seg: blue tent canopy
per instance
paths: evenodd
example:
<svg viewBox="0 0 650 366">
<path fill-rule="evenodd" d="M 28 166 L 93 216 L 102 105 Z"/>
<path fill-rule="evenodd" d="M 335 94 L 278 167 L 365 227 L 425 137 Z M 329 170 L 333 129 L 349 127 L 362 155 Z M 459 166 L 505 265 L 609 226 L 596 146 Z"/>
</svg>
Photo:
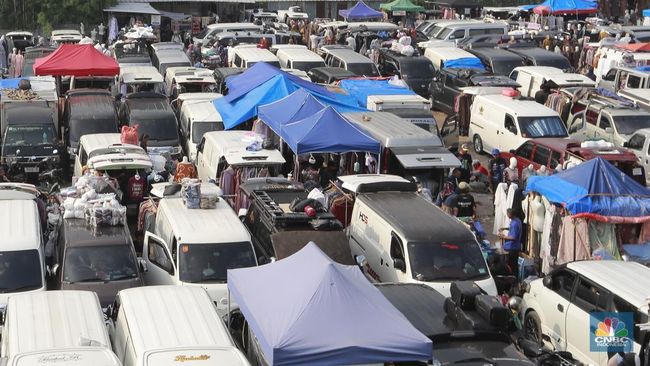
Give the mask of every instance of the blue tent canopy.
<svg viewBox="0 0 650 366">
<path fill-rule="evenodd" d="M 363 19 L 383 19 L 383 13 L 379 11 L 373 9 L 367 5 L 362 1 L 358 1 L 352 8 L 339 10 L 338 14 L 346 20 Z"/>
<path fill-rule="evenodd" d="M 598 5 L 596 0 L 545 0 L 543 3 L 533 6 L 533 9 L 539 6 L 548 8 L 548 13 L 557 15 L 568 14 L 591 14 L 596 13 L 598 9 Z"/>
<path fill-rule="evenodd" d="M 350 97 L 354 98 L 359 106 L 365 109 L 367 108 L 367 97 L 371 95 L 416 95 L 413 91 L 406 87 L 396 86 L 389 84 L 388 80 L 353 79 L 347 79 L 340 81 L 339 86 L 347 92 Z"/>
<path fill-rule="evenodd" d="M 485 70 L 485 68 L 479 58 L 475 57 L 463 57 L 461 58 L 448 60 L 444 61 L 443 68 L 451 69 L 452 68 L 470 68 L 474 69 Z"/>
<path fill-rule="evenodd" d="M 304 89 L 301 88 L 289 95 L 275 102 L 265 105 L 259 106 L 258 109 L 259 118 L 278 135 L 280 135 L 283 125 L 303 119 L 313 115 L 326 107 Z"/>
<path fill-rule="evenodd" d="M 649 16 L 650 16 L 650 9 L 643 9 L 642 12 L 642 16 L 646 17 Z"/>
<path fill-rule="evenodd" d="M 347 96 L 330 92 L 324 87 L 296 77 L 266 63 L 258 63 L 243 73 L 228 80 L 227 84 L 229 91 L 227 95 L 214 101 L 215 106 L 223 118 L 225 128 L 230 129 L 256 116 L 258 106 L 271 103 L 283 98 L 301 88 L 312 94 L 323 103 L 332 105 L 341 112 L 352 112 L 361 110 L 349 102 Z"/>
<path fill-rule="evenodd" d="M 596 158 L 580 164 L 575 167 L 547 177 L 535 176 L 529 178 L 526 189 L 540 193 L 552 202 L 563 204 L 573 214 L 592 213 L 604 216 L 637 217 L 650 215 L 650 190 L 643 186 L 602 158 Z"/>
<path fill-rule="evenodd" d="M 0 89 L 17 89 L 19 85 L 19 82 L 25 78 L 12 78 L 10 79 L 0 79 Z"/>
<path fill-rule="evenodd" d="M 228 287 L 233 298 L 237 302 L 251 329 L 257 338 L 266 360 L 270 365 L 342 365 L 424 360 L 432 360 L 432 342 L 415 328 L 363 275 L 356 266 L 342 265 L 333 261 L 312 242 L 292 256 L 273 263 L 257 267 L 228 270 Z"/>
<path fill-rule="evenodd" d="M 296 122 L 285 125 L 281 131 L 281 137 L 289 146 L 295 154 L 316 153 L 335 153 L 356 152 L 360 151 L 367 152 L 378 153 L 380 149 L 380 143 L 359 129 L 347 120 L 331 107 L 326 107 L 317 113 L 309 117 Z"/>
</svg>

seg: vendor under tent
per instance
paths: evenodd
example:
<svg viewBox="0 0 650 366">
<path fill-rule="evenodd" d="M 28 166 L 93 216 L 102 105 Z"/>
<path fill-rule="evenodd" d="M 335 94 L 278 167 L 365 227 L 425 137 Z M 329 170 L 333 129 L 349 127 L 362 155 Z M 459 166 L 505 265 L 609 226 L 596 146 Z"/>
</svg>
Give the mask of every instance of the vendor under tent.
<svg viewBox="0 0 650 366">
<path fill-rule="evenodd" d="M 36 59 L 33 67 L 34 75 L 69 76 L 114 76 L 119 74 L 119 66 L 114 59 L 103 54 L 89 44 L 82 45 L 78 44 L 62 44 L 52 53 L 45 57 Z"/>
<path fill-rule="evenodd" d="M 425 9 L 421 6 L 413 4 L 410 0 L 395 0 L 388 3 L 384 3 L 380 4 L 380 9 L 393 12 L 397 11 L 412 12 L 423 12 Z"/>
<path fill-rule="evenodd" d="M 530 176 L 526 188 L 528 195 L 521 204 L 529 226 L 529 253 L 534 257 L 540 256 L 543 263 L 543 272 L 547 273 L 551 267 L 572 261 L 588 259 L 621 259 L 624 254 L 632 260 L 650 264 L 650 190 L 644 187 L 602 158 L 595 158 L 551 176 Z"/>
<path fill-rule="evenodd" d="M 372 8 L 367 5 L 362 1 L 360 1 L 351 8 L 349 9 L 342 9 L 338 11 L 339 15 L 347 21 L 360 20 L 379 19 L 383 19 L 383 13 Z"/>
<path fill-rule="evenodd" d="M 341 112 L 360 111 L 359 107 L 349 101 L 349 96 L 331 92 L 324 87 L 304 80 L 265 63 L 257 63 L 243 73 L 227 80 L 228 94 L 222 98 L 213 101 L 223 119 L 225 129 L 231 129 L 257 116 L 259 106 L 275 102 L 301 88 L 311 94 L 323 104 L 332 106 Z"/>
<path fill-rule="evenodd" d="M 312 242 L 293 255 L 270 264 L 258 267 L 228 270 L 228 288 L 233 299 L 239 306 L 257 342 L 249 342 L 259 348 L 259 358 L 263 358 L 265 363 L 271 365 L 344 365 L 408 361 L 426 361 L 432 359 L 432 344 L 430 340 L 414 328 L 407 320 L 363 275 L 357 266 L 349 266 L 335 263 Z"/>
</svg>

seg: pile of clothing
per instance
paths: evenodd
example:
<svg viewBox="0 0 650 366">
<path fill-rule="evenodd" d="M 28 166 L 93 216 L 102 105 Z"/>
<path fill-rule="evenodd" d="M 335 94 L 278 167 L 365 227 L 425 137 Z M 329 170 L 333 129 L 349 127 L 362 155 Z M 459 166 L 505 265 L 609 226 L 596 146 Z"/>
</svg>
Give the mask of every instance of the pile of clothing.
<svg viewBox="0 0 650 366">
<path fill-rule="evenodd" d="M 181 197 L 187 209 L 216 209 L 216 205 L 218 201 L 218 196 L 217 192 L 201 192 L 201 184 L 200 180 L 196 179 L 185 178 L 182 182 Z"/>
</svg>

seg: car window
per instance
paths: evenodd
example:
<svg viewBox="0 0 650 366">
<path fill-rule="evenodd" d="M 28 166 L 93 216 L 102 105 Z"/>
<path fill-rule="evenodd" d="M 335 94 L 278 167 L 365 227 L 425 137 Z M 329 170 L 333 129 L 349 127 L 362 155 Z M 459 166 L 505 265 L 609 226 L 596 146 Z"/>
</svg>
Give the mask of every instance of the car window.
<svg viewBox="0 0 650 366">
<path fill-rule="evenodd" d="M 465 34 L 465 30 L 463 29 L 458 30 L 454 31 L 452 35 L 450 35 L 449 39 L 460 39 L 464 38 Z"/>
<path fill-rule="evenodd" d="M 645 136 L 640 134 L 636 134 L 632 136 L 628 142 L 628 148 L 636 150 L 642 150 L 645 142 Z"/>
<path fill-rule="evenodd" d="M 565 269 L 561 269 L 556 271 L 551 274 L 552 278 L 552 287 L 551 289 L 559 295 L 568 300 L 570 300 L 571 295 L 573 287 L 575 280 L 575 274 Z"/>
<path fill-rule="evenodd" d="M 613 127 L 612 126 L 612 124 L 609 118 L 609 117 L 602 115 L 600 119 L 600 122 L 599 127 L 604 130 L 604 129 Z"/>
<path fill-rule="evenodd" d="M 547 148 L 543 146 L 538 145 L 535 151 L 535 153 L 532 160 L 536 163 L 545 166 L 547 166 L 550 156 L 550 149 Z"/>
<path fill-rule="evenodd" d="M 469 35 L 470 37 L 474 36 L 483 35 L 487 32 L 486 31 L 485 29 L 470 29 L 469 31 Z"/>
<path fill-rule="evenodd" d="M 454 80 L 455 78 L 449 75 L 445 75 L 444 78 L 444 82 L 445 86 L 449 87 L 450 88 L 454 88 Z"/>
<path fill-rule="evenodd" d="M 617 70 L 615 69 L 611 69 L 603 78 L 603 80 L 610 81 L 615 81 L 616 74 Z"/>
<path fill-rule="evenodd" d="M 607 308 L 607 302 L 609 299 L 609 293 L 603 289 L 584 278 L 580 278 L 576 290 L 575 296 L 573 302 L 578 307 L 586 312 L 601 311 L 605 311 Z"/>
<path fill-rule="evenodd" d="M 515 80 L 516 82 L 518 75 L 519 70 L 518 72 L 518 70 L 514 70 L 510 75 L 510 79 Z"/>
<path fill-rule="evenodd" d="M 399 237 L 394 233 L 391 236 L 391 245 L 390 250 L 391 258 L 404 260 L 404 256 L 403 247 L 402 243 Z"/>
<path fill-rule="evenodd" d="M 507 130 L 514 134 L 517 134 L 517 129 L 512 116 L 506 115 L 505 118 L 504 126 L 506 129 Z"/>
<path fill-rule="evenodd" d="M 149 243 L 148 254 L 149 259 L 151 263 L 161 268 L 167 272 L 173 275 L 173 266 L 171 260 L 169 257 L 162 244 L 158 242 L 151 239 Z"/>
<path fill-rule="evenodd" d="M 569 130 L 569 133 L 575 133 L 581 130 L 584 126 L 584 121 L 582 117 L 583 116 L 575 116 L 573 120 Z"/>
<path fill-rule="evenodd" d="M 551 167 L 555 167 L 559 165 L 562 159 L 562 156 L 560 152 L 553 150 L 551 152 Z"/>
<path fill-rule="evenodd" d="M 636 89 L 641 87 L 641 77 L 636 75 L 629 75 L 627 81 L 627 85 L 626 83 L 627 88 L 632 88 Z"/>
<path fill-rule="evenodd" d="M 516 155 L 529 160 L 531 157 L 533 149 L 534 146 L 532 142 L 526 142 L 516 150 Z"/>
<path fill-rule="evenodd" d="M 598 116 L 598 112 L 590 109 L 588 110 L 587 110 L 585 114 L 586 118 L 586 122 L 590 124 L 595 126 L 597 122 Z"/>
</svg>

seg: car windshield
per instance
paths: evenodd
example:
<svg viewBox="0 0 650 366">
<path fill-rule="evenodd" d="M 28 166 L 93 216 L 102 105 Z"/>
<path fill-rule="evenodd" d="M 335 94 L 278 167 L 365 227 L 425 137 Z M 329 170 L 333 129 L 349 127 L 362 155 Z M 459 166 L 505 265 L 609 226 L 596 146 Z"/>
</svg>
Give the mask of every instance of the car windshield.
<svg viewBox="0 0 650 366">
<path fill-rule="evenodd" d="M 493 61 L 492 66 L 494 74 L 508 76 L 512 71 L 515 68 L 523 65 L 522 61 L 518 60 L 511 60 L 507 61 Z"/>
<path fill-rule="evenodd" d="M 625 116 L 618 116 L 614 117 L 614 123 L 618 134 L 625 135 L 630 135 L 636 132 L 637 130 L 650 127 L 650 116 L 646 115 L 629 115 Z"/>
<path fill-rule="evenodd" d="M 139 135 L 148 134 L 150 139 L 154 141 L 164 141 L 171 140 L 178 141 L 178 136 L 177 129 L 175 120 L 171 118 L 165 118 L 161 119 L 150 120 L 146 119 L 140 119 L 134 124 L 138 124 L 138 129 Z"/>
<path fill-rule="evenodd" d="M 181 244 L 179 249 L 180 255 L 179 261 L 180 275 L 181 282 L 199 283 L 210 282 L 225 283 L 227 279 L 227 270 L 247 267 L 251 267 L 256 265 L 255 255 L 250 242 L 240 242 L 236 243 L 196 244 Z"/>
<path fill-rule="evenodd" d="M 306 62 L 299 62 L 297 61 L 292 63 L 292 68 L 295 69 L 301 70 L 307 72 L 314 68 L 319 67 L 323 67 L 325 66 L 324 62 L 320 61 L 314 61 L 310 62 L 304 61 Z"/>
<path fill-rule="evenodd" d="M 408 62 L 402 63 L 401 68 L 401 73 L 403 78 L 426 79 L 432 79 L 434 75 L 435 71 L 431 62 L 422 60 L 422 62 Z"/>
<path fill-rule="evenodd" d="M 347 69 L 357 75 L 362 76 L 371 77 L 380 76 L 377 67 L 371 62 L 366 63 L 347 63 Z"/>
<path fill-rule="evenodd" d="M 562 70 L 566 70 L 571 68 L 571 66 L 569 62 L 566 58 L 553 58 L 555 59 L 542 60 L 538 61 L 537 64 L 539 66 L 543 66 L 554 67 Z"/>
<path fill-rule="evenodd" d="M 438 33 L 439 34 L 435 34 L 434 38 L 440 40 L 445 40 L 453 30 L 454 29 L 448 28 L 447 28 Z"/>
<path fill-rule="evenodd" d="M 456 280 L 478 280 L 488 278 L 489 274 L 486 264 L 481 251 L 477 243 L 473 241 L 454 243 L 442 242 L 416 242 L 408 244 L 408 249 L 409 257 L 413 278 L 422 281 L 441 281 L 448 282 Z"/>
<path fill-rule="evenodd" d="M 39 256 L 39 252 L 35 249 L 30 250 L 8 251 L 0 252 L 0 293 L 4 293 L 33 290 L 42 287 L 42 267 Z"/>
<path fill-rule="evenodd" d="M 556 116 L 549 116 L 547 117 L 518 117 L 519 124 L 522 136 L 528 138 L 551 137 L 567 137 L 568 135 L 566 128 L 560 118 Z"/>
<path fill-rule="evenodd" d="M 222 122 L 195 122 L 192 126 L 193 130 L 192 131 L 192 142 L 198 144 L 206 132 L 217 131 L 224 131 L 224 126 Z"/>
<path fill-rule="evenodd" d="M 207 36 L 210 29 L 206 27 L 195 37 L 198 39 L 203 39 Z"/>
<path fill-rule="evenodd" d="M 138 277 L 138 272 L 136 264 L 135 256 L 130 243 L 127 245 L 115 245 L 97 246 L 71 247 L 66 250 L 63 267 L 63 281 L 68 283 L 85 282 L 100 282 L 133 279 Z"/>
<path fill-rule="evenodd" d="M 187 83 L 182 83 L 181 85 L 184 93 L 194 93 L 211 92 L 216 90 L 216 83 L 212 82 L 189 82 Z"/>
<path fill-rule="evenodd" d="M 71 121 L 69 124 L 69 141 L 77 143 L 82 136 L 87 134 L 110 133 L 119 133 L 118 128 L 116 123 L 114 119 L 110 120 L 96 119 L 91 120 L 75 121 Z"/>
<path fill-rule="evenodd" d="M 8 126 L 4 142 L 6 146 L 29 146 L 52 145 L 56 144 L 56 136 L 53 125 L 17 125 L 13 126 Z"/>
</svg>

